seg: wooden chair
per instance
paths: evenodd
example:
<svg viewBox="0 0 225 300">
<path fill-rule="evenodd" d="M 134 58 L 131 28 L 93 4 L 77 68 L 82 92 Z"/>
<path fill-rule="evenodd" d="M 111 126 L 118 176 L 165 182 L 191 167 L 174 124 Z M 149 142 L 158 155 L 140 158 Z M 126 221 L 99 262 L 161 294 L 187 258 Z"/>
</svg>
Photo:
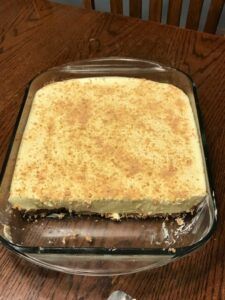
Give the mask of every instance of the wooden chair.
<svg viewBox="0 0 225 300">
<path fill-rule="evenodd" d="M 216 33 L 217 28 L 223 8 L 225 0 L 211 0 L 211 2 L 205 24 L 204 31 L 210 33 Z M 205 0 L 190 0 L 187 18 L 186 23 L 186 28 L 198 30 L 200 18 L 204 1 Z M 169 4 L 167 14 L 167 23 L 171 25 L 179 26 L 182 7 L 182 3 L 187 0 L 169 0 Z M 149 20 L 161 22 L 162 14 L 163 0 L 149 0 Z M 130 16 L 140 18 L 142 17 L 142 0 L 129 0 L 130 10 Z M 111 13 L 119 14 L 123 14 L 123 0 L 110 0 Z M 83 4 L 85 8 L 91 9 L 95 9 L 95 0 L 83 0 Z"/>
</svg>

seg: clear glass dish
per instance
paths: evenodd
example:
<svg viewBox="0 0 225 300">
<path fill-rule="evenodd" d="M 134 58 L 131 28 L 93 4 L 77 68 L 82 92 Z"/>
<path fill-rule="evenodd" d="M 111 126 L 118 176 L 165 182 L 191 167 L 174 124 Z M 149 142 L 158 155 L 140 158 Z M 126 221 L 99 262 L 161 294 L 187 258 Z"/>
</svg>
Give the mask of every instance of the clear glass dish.
<svg viewBox="0 0 225 300">
<path fill-rule="evenodd" d="M 68 273 L 88 275 L 111 275 L 132 273 L 164 265 L 193 251 L 205 243 L 211 237 L 216 221 L 216 209 L 214 193 L 209 182 L 205 151 L 205 138 L 202 126 L 199 120 L 199 112 L 195 85 L 187 75 L 175 69 L 163 66 L 155 62 L 137 59 L 117 58 L 104 58 L 76 62 L 50 69 L 34 78 L 28 88 L 22 105 L 13 137 L 7 153 L 1 175 L 0 212 L 0 240 L 7 247 L 30 261 L 48 268 Z M 9 190 L 17 153 L 34 95 L 38 89 L 50 82 L 76 78 L 95 76 L 115 76 L 120 76 L 146 78 L 160 82 L 170 83 L 182 89 L 189 97 L 195 118 L 201 143 L 203 160 L 205 164 L 205 171 L 208 188 L 208 196 L 193 215 L 189 214 L 184 217 L 184 223 L 179 225 L 175 218 L 150 218 L 143 220 L 128 219 L 118 222 L 94 216 L 80 216 L 59 215 L 62 219 L 52 218 L 52 215 L 34 220 L 24 219 L 20 213 L 11 210 L 8 200 Z"/>
</svg>

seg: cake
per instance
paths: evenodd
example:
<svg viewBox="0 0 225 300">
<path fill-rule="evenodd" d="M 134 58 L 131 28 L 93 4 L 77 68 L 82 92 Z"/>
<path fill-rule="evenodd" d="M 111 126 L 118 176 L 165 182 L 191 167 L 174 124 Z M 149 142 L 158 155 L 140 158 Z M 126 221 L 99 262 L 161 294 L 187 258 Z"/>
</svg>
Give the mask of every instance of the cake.
<svg viewBox="0 0 225 300">
<path fill-rule="evenodd" d="M 174 214 L 190 211 L 206 197 L 206 182 L 199 138 L 193 113 L 188 96 L 180 89 L 171 84 L 156 82 L 147 79 L 109 76 L 74 79 L 51 83 L 39 89 L 35 94 L 18 153 L 11 185 L 9 200 L 13 208 L 26 211 L 54 210 L 63 208 L 81 214 L 100 214 L 106 216 L 114 215 L 141 216 L 164 214 Z"/>
</svg>

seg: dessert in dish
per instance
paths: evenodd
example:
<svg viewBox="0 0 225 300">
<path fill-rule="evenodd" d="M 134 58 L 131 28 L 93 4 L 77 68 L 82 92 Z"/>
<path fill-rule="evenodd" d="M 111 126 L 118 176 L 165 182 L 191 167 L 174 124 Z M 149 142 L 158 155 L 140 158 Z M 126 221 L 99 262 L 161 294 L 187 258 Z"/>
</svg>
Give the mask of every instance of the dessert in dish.
<svg viewBox="0 0 225 300">
<path fill-rule="evenodd" d="M 65 80 L 48 84 L 36 92 L 20 146 L 11 185 L 9 200 L 13 207 L 20 210 L 33 211 L 42 209 L 53 210 L 62 208 L 79 213 L 91 214 L 95 213 L 107 216 L 114 215 L 129 215 L 142 216 L 164 214 L 174 214 L 190 211 L 206 197 L 206 183 L 199 139 L 192 109 L 187 95 L 180 89 L 170 84 L 155 82 L 147 79 L 109 76 Z"/>
</svg>

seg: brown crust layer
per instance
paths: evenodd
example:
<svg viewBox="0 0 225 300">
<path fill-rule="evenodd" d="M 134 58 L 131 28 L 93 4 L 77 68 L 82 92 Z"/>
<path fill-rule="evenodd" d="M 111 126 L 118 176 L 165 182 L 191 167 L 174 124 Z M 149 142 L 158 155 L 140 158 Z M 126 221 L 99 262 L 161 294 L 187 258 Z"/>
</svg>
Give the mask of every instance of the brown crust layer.
<svg viewBox="0 0 225 300">
<path fill-rule="evenodd" d="M 45 210 L 45 209 L 26 211 L 24 210 L 12 209 L 19 212 L 23 218 L 28 220 L 31 221 L 36 219 L 50 217 L 54 219 L 60 219 L 68 217 L 85 216 L 95 217 L 99 217 L 107 219 L 110 219 L 114 221 L 120 221 L 132 218 L 132 219 L 136 219 L 141 220 L 154 218 L 166 219 L 170 219 L 183 218 L 187 215 L 194 215 L 197 211 L 199 206 L 194 206 L 189 212 L 185 212 L 169 214 L 156 214 L 152 215 L 144 214 L 117 214 L 117 216 L 113 216 L 113 214 L 101 214 L 86 212 L 82 212 L 78 213 L 74 212 L 70 212 L 64 208 L 51 210 Z"/>
</svg>

